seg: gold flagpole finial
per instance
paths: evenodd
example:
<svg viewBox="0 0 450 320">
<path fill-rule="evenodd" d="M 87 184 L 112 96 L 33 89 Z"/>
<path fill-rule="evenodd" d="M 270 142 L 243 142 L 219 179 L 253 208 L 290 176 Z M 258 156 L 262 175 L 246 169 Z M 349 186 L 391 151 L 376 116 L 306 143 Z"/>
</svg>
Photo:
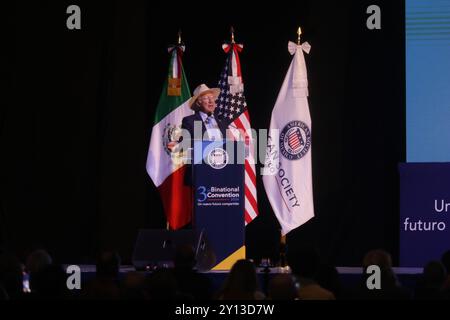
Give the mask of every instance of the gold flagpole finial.
<svg viewBox="0 0 450 320">
<path fill-rule="evenodd" d="M 300 44 L 300 38 L 302 33 L 301 28 L 300 26 L 297 31 L 298 39 L 297 40 L 299 46 Z"/>
<path fill-rule="evenodd" d="M 234 29 L 232 25 L 230 29 L 231 35 L 231 43 L 234 44 L 235 43 L 234 36 Z"/>
<path fill-rule="evenodd" d="M 181 45 L 181 35 L 182 33 L 180 29 L 178 32 L 178 45 Z"/>
</svg>

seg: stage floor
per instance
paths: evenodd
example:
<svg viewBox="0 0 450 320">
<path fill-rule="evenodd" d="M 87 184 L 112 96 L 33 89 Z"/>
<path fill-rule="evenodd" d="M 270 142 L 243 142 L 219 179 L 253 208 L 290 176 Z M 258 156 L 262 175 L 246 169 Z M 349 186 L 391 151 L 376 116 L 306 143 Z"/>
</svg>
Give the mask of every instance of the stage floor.
<svg viewBox="0 0 450 320">
<path fill-rule="evenodd" d="M 400 276 L 403 275 L 418 275 L 423 272 L 423 268 L 396 267 L 392 268 L 396 274 Z M 361 275 L 363 270 L 361 267 L 335 267 L 340 275 Z M 79 265 L 81 272 L 86 273 L 94 273 L 96 268 L 95 265 Z M 275 267 L 273 268 L 269 268 L 269 274 L 289 273 L 289 270 L 287 268 Z M 120 268 L 120 273 L 127 273 L 132 271 L 136 271 L 135 267 L 131 265 L 122 265 Z M 220 273 L 227 274 L 228 271 L 209 271 L 204 273 L 222 274 Z M 262 274 L 267 273 L 264 268 L 258 267 L 256 272 Z M 65 269 L 69 265 L 64 265 Z"/>
</svg>

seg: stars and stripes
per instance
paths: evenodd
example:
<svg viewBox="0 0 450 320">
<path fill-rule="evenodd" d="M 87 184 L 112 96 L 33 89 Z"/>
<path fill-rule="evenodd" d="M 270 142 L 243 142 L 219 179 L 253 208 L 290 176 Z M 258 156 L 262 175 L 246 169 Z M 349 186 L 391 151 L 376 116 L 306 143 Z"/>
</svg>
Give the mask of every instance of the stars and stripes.
<svg viewBox="0 0 450 320">
<path fill-rule="evenodd" d="M 251 132 L 250 118 L 244 93 L 238 52 L 242 50 L 242 46 L 235 44 L 228 44 L 223 46 L 224 51 L 228 53 L 227 59 L 219 81 L 220 94 L 217 101 L 217 117 L 228 125 L 233 139 L 246 142 L 248 153 L 246 154 L 245 167 L 245 220 L 246 224 L 250 223 L 258 214 L 257 196 L 256 187 L 256 181 L 253 140 Z"/>
</svg>

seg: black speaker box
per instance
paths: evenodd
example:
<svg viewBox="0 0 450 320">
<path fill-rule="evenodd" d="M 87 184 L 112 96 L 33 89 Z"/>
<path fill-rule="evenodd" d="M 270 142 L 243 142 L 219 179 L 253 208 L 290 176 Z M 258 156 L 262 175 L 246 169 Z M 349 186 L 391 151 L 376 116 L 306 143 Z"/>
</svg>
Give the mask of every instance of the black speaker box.
<svg viewBox="0 0 450 320">
<path fill-rule="evenodd" d="M 176 231 L 161 229 L 141 229 L 138 234 L 133 254 L 132 261 L 136 270 L 152 270 L 161 267 L 173 267 L 176 250 L 177 246 L 184 245 L 191 245 L 195 253 L 196 263 L 196 269 L 200 271 L 208 271 L 214 266 L 216 261 L 213 249 L 209 247 L 205 231 L 190 230 L 176 230 Z"/>
</svg>

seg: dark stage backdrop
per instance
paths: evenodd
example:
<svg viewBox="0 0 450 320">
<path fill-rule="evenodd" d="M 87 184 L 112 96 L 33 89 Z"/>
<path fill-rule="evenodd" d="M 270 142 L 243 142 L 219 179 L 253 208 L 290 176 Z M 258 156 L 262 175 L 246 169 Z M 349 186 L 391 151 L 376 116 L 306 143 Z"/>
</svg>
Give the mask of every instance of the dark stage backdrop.
<svg viewBox="0 0 450 320">
<path fill-rule="evenodd" d="M 310 105 L 313 127 L 313 163 L 315 219 L 288 235 L 288 245 L 293 246 L 309 243 L 317 245 L 325 259 L 338 265 L 359 265 L 365 252 L 374 248 L 385 248 L 398 259 L 399 182 L 397 163 L 405 160 L 404 41 L 404 1 L 354 1 L 346 3 L 314 0 L 266 4 L 248 4 L 241 9 L 238 3 L 194 3 L 186 0 L 183 4 L 136 1 L 76 1 L 34 1 L 3 5 L 2 19 L 8 24 L 2 47 L 2 73 L 7 83 L 2 97 L 0 127 L 0 216 L 2 244 L 22 257 L 34 248 L 45 247 L 62 263 L 90 263 L 101 249 L 116 249 L 129 262 L 138 228 L 164 228 L 165 221 L 159 196 L 145 170 L 146 155 L 155 108 L 167 70 L 168 61 L 167 46 L 176 40 L 177 31 L 181 27 L 187 48 L 184 58 L 185 69 L 192 90 L 203 81 L 211 86 L 216 84 L 225 59 L 221 44 L 229 38 L 229 25 L 235 26 L 237 42 L 245 44 L 241 59 L 247 101 L 255 129 L 268 127 L 271 111 L 291 59 L 287 51 L 287 41 L 296 39 L 297 26 L 302 25 L 304 37 L 313 47 L 307 59 L 309 73 Z M 258 188 L 260 216 L 247 227 L 248 255 L 253 258 L 276 255 L 278 243 L 278 226 L 258 175 Z M 82 9 L 82 30 L 70 32 L 66 27 L 66 7 L 77 3 Z M 382 30 L 369 31 L 366 27 L 366 7 L 377 3 L 382 9 Z"/>
</svg>

